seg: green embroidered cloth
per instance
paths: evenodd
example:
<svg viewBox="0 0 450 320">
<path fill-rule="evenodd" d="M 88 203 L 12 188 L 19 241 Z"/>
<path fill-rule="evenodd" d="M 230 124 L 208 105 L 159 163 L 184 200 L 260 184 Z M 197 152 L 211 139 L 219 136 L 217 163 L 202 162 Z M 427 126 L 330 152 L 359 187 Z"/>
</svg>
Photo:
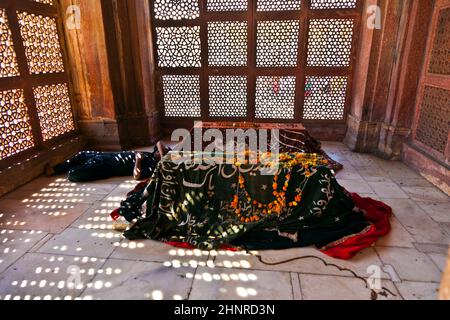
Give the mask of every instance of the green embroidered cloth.
<svg viewBox="0 0 450 320">
<path fill-rule="evenodd" d="M 346 235 L 359 232 L 368 226 L 362 212 L 356 208 L 350 196 L 337 182 L 326 161 L 320 155 L 302 154 L 281 154 L 279 168 L 269 175 L 263 175 L 261 171 L 265 166 L 260 163 L 254 164 L 223 164 L 206 157 L 207 161 L 193 162 L 193 157 L 206 156 L 201 153 L 196 153 L 180 159 L 169 153 L 158 165 L 151 180 L 144 191 L 132 196 L 122 204 L 121 214 L 129 220 L 136 218 L 137 221 L 131 229 L 125 232 L 125 236 L 130 239 L 148 238 L 157 240 L 182 242 L 204 249 L 213 249 L 225 244 L 257 249 L 315 245 L 321 247 Z M 139 209 L 144 202 L 146 209 Z"/>
</svg>

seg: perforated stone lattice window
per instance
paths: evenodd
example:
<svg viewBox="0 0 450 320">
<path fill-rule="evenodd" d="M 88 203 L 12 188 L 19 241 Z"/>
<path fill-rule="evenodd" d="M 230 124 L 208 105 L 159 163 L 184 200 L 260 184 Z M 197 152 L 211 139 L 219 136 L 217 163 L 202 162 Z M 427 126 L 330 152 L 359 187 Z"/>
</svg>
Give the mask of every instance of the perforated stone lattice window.
<svg viewBox="0 0 450 320">
<path fill-rule="evenodd" d="M 445 151 L 448 137 L 450 118 L 450 90 L 429 86 L 425 86 L 424 95 L 420 110 L 416 139 L 435 150 L 443 154 Z"/>
<path fill-rule="evenodd" d="M 0 135 L 1 139 L 0 150 L 0 160 L 4 159 L 33 147 L 34 143 L 32 135 L 32 131 L 29 119 L 27 108 L 25 102 L 23 90 L 8 90 L 6 91 L 0 91 Z"/>
<path fill-rule="evenodd" d="M 14 48 L 13 44 L 11 31 L 9 26 L 7 17 L 6 10 L 0 8 L 0 78 L 7 77 L 19 76 L 19 71 L 16 54 Z"/>
<path fill-rule="evenodd" d="M 53 18 L 22 12 L 17 14 L 18 16 L 20 29 L 27 58 L 29 69 L 31 74 L 36 74 L 64 72 L 64 67 L 56 22 L 57 21 Z"/>
<path fill-rule="evenodd" d="M 311 9 L 351 9 L 356 8 L 357 0 L 311 0 Z"/>
<path fill-rule="evenodd" d="M 64 73 L 65 69 L 58 25 L 60 17 L 57 15 L 56 0 L 13 0 L 8 2 L 7 8 L 0 8 L 0 76 L 1 80 L 0 97 L 0 168 L 10 165 L 9 158 L 19 161 L 25 156 L 24 152 L 28 150 L 45 152 L 54 147 L 57 142 L 54 138 L 60 137 L 75 130 L 68 85 L 68 75 Z"/>
<path fill-rule="evenodd" d="M 208 0 L 207 3 L 207 10 L 210 11 L 246 11 L 248 8 L 248 1 L 246 0 Z"/>
<path fill-rule="evenodd" d="M 244 76 L 211 76 L 209 79 L 209 91 L 210 113 L 211 117 L 247 117 L 247 78 Z"/>
<path fill-rule="evenodd" d="M 353 19 L 311 19 L 310 22 L 308 50 L 308 55 L 307 62 L 308 66 L 327 67 L 349 67 L 352 48 L 354 22 Z"/>
<path fill-rule="evenodd" d="M 435 74 L 450 75 L 450 7 L 441 11 L 439 15 L 438 24 L 435 38 L 434 43 L 432 49 L 430 61 L 429 72 Z"/>
<path fill-rule="evenodd" d="M 196 117 L 247 118 L 249 122 L 258 119 L 281 119 L 302 121 L 301 119 L 342 121 L 345 117 L 348 84 L 352 76 L 349 67 L 352 61 L 354 34 L 358 32 L 360 11 L 352 10 L 358 7 L 358 0 L 207 0 L 203 2 L 182 0 L 154 0 L 153 19 L 156 37 L 158 74 L 162 77 L 163 89 L 160 98 L 165 110 L 166 117 Z M 303 101 L 296 90 L 297 74 L 303 75 L 317 86 L 326 88 L 319 90 L 313 87 Z M 308 22 L 306 31 L 300 23 L 304 17 Z M 306 69 L 302 70 L 300 58 L 306 60 Z M 184 20 L 170 24 L 161 20 Z M 189 16 L 188 6 L 196 12 Z M 302 6 L 309 6 L 310 10 L 302 11 Z M 304 107 L 304 114 L 296 109 Z M 302 39 L 309 39 L 304 43 L 298 43 Z M 333 89 L 327 91 L 328 82 Z M 200 96 L 206 100 L 200 102 Z M 248 21 L 252 16 L 254 21 Z"/>
<path fill-rule="evenodd" d="M 201 117 L 200 89 L 200 77 L 196 75 L 162 75 L 164 96 L 165 116 L 170 117 Z"/>
<path fill-rule="evenodd" d="M 162 20 L 177 20 L 186 19 L 191 20 L 199 18 L 200 14 L 199 4 L 199 0 L 154 0 L 154 4 L 155 18 Z"/>
<path fill-rule="evenodd" d="M 297 66 L 298 45 L 299 35 L 299 21 L 295 20 L 287 20 L 283 21 L 258 21 L 257 26 L 257 67 L 293 67 Z"/>
<path fill-rule="evenodd" d="M 275 76 L 262 76 L 257 77 L 256 86 L 256 106 L 255 115 L 257 119 L 294 119 L 295 107 L 295 97 L 296 77 L 292 76 L 283 76 L 279 77 Z"/>
<path fill-rule="evenodd" d="M 193 27 L 160 27 L 156 28 L 157 36 L 157 41 L 158 63 L 159 67 L 201 67 L 201 51 L 200 28 L 198 25 Z"/>
<path fill-rule="evenodd" d="M 222 22 L 208 22 L 208 37 L 209 59 L 209 66 L 247 66 L 247 22 L 236 22 L 224 21 Z"/>
<path fill-rule="evenodd" d="M 310 76 L 306 78 L 304 111 L 303 118 L 309 120 L 344 120 L 344 115 L 348 77 L 344 76 Z"/>
<path fill-rule="evenodd" d="M 300 10 L 301 8 L 301 0 L 282 0 L 284 1 L 278 0 L 257 0 L 257 11 L 279 11 L 296 10 Z"/>
<path fill-rule="evenodd" d="M 50 85 L 33 88 L 34 95 L 36 102 L 36 107 L 37 109 L 44 141 L 46 141 L 72 131 L 75 129 L 71 109 L 68 86 L 65 83 L 63 84 Z"/>
</svg>

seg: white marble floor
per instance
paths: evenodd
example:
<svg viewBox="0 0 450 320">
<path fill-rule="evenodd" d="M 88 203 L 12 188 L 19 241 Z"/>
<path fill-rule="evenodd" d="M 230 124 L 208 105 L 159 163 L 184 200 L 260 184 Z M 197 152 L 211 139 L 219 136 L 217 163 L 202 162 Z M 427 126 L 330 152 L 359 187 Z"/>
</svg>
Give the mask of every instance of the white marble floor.
<svg viewBox="0 0 450 320">
<path fill-rule="evenodd" d="M 362 281 L 347 271 L 340 271 L 334 267 L 325 265 L 318 259 L 301 260 L 275 266 L 264 265 L 252 255 L 240 253 L 176 249 L 154 241 L 130 242 L 113 229 L 107 215 L 136 183 L 122 177 L 89 184 L 73 184 L 62 178 L 43 177 L 0 199 L 0 299 L 239 299 L 370 299 L 370 292 Z M 361 277 L 368 278 L 375 268 L 380 270 L 381 283 L 389 292 L 386 296 L 380 295 L 378 299 L 436 299 L 450 243 L 450 202 L 447 196 L 400 162 L 388 162 L 370 155 L 354 154 L 341 143 L 324 143 L 325 149 L 346 168 L 337 175 L 340 183 L 351 191 L 382 200 L 395 208 L 391 234 L 350 261 L 340 261 L 325 256 L 313 248 L 260 252 L 265 261 L 274 262 L 306 255 L 314 255 L 351 270 Z"/>
</svg>

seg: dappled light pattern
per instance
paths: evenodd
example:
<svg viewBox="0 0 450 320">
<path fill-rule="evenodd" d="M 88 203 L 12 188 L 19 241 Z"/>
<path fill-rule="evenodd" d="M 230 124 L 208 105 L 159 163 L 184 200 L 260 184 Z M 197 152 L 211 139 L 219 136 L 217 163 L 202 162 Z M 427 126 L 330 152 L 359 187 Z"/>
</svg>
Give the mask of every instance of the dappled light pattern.
<svg viewBox="0 0 450 320">
<path fill-rule="evenodd" d="M 0 229 L 0 272 L 7 268 L 10 263 L 15 261 L 19 257 L 38 240 L 39 240 L 46 235 L 41 231 L 26 231 L 10 230 Z M 0 218 L 2 215 L 0 212 Z"/>
<path fill-rule="evenodd" d="M 70 203 L 81 203 L 85 200 L 83 199 L 92 195 L 89 191 L 82 189 L 74 192 L 70 191 L 60 191 L 52 192 L 42 191 L 30 194 L 30 196 L 23 199 L 22 202 L 41 209 L 40 205 L 45 204 Z"/>
<path fill-rule="evenodd" d="M 1 280 L 0 296 L 0 300 L 78 300 L 78 298 L 85 288 L 109 286 L 110 284 L 91 281 L 96 274 L 104 273 L 109 274 L 119 273 L 123 270 L 105 269 L 99 268 L 105 261 L 100 259 L 92 257 L 77 257 L 31 254 L 18 261 L 15 270 L 11 268 L 5 271 Z M 18 271 L 22 271 L 21 275 Z"/>
<path fill-rule="evenodd" d="M 176 248 L 154 241 L 136 242 L 124 240 L 120 232 L 109 230 L 85 230 L 78 240 L 72 237 L 60 237 L 69 230 L 78 230 L 69 228 L 58 237 L 48 240 L 42 247 L 36 246 L 36 253 L 28 253 L 18 245 L 32 247 L 47 234 L 39 231 L 0 230 L 0 300 L 94 300 L 111 297 L 110 292 L 114 292 L 114 299 L 128 299 L 129 295 L 120 295 L 122 285 L 126 291 L 128 286 L 141 288 L 132 298 L 155 300 L 186 300 L 189 296 L 189 291 L 194 281 L 200 281 L 206 283 L 230 283 L 235 288 L 231 290 L 236 297 L 245 298 L 258 297 L 258 290 L 251 285 L 259 280 L 254 272 L 245 270 L 251 266 L 246 260 L 246 253 L 242 252 L 216 251 Z M 41 189 L 42 192 L 67 192 L 82 191 L 83 186 L 71 183 L 59 178 Z M 107 260 L 96 255 L 92 248 L 99 245 L 103 240 L 115 251 L 119 250 L 125 257 L 117 256 L 118 260 L 113 259 L 114 254 L 105 254 L 112 257 Z M 116 206 L 114 193 L 128 185 L 131 181 L 126 180 L 107 197 L 110 201 L 102 202 L 105 206 L 97 204 L 100 211 L 95 213 L 98 218 L 109 217 L 103 213 L 109 212 L 108 203 Z M 217 268 L 214 262 L 216 256 L 228 257 L 232 259 L 238 257 L 238 261 L 227 263 L 225 267 Z M 128 254 L 134 254 L 142 262 L 132 262 Z M 180 279 L 175 286 L 167 286 L 165 282 Z M 11 261 L 4 257 L 13 254 L 18 256 Z M 230 267 L 234 268 L 232 272 L 221 272 Z M 220 291 L 224 292 L 230 290 L 228 286 Z M 139 266 L 130 270 L 130 264 Z M 18 257 L 25 253 L 22 257 L 11 265 Z M 84 214 L 90 218 L 91 213 Z"/>
<path fill-rule="evenodd" d="M 93 230 L 91 229 L 100 230 L 114 230 L 114 225 L 110 222 L 112 222 L 109 216 L 113 208 L 117 207 L 121 203 L 113 202 L 102 202 L 101 207 L 94 209 L 93 214 L 85 218 L 82 223 L 81 222 L 78 226 L 79 229 Z"/>
<path fill-rule="evenodd" d="M 57 254 L 27 254 L 15 264 L 14 268 L 8 268 L 0 279 L 0 300 L 93 300 L 98 299 L 98 295 L 121 286 L 123 282 L 116 282 L 131 271 L 119 266 L 126 260 L 110 260 L 106 265 L 104 259 L 83 255 L 84 248 L 78 248 L 79 256 L 74 256 L 70 249 L 75 244 L 67 242 L 63 245 L 56 245 L 52 248 Z M 178 249 L 168 249 L 165 255 L 167 261 L 156 264 L 148 263 L 149 267 L 154 270 L 154 277 L 158 277 L 161 272 L 170 274 L 181 279 L 188 284 L 195 279 L 208 282 L 221 280 L 225 281 L 242 282 L 255 281 L 258 277 L 242 272 L 230 275 L 222 275 L 211 272 L 197 273 L 197 267 L 216 268 L 211 260 L 206 260 L 209 255 L 209 251 Z M 164 299 L 183 300 L 187 298 L 187 292 L 176 292 L 168 295 L 167 288 L 153 286 L 151 281 L 145 286 L 146 292 L 141 295 L 141 299 L 163 300 Z M 145 244 L 139 243 L 120 243 L 120 234 L 112 232 L 91 232 L 90 237 L 117 239 L 113 246 L 132 251 L 145 249 Z M 129 275 L 147 283 L 148 271 L 138 275 Z M 117 299 L 127 299 L 127 296 L 118 296 Z M 118 266 L 113 266 L 115 262 Z"/>
<path fill-rule="evenodd" d="M 25 230 L 28 229 L 40 230 L 54 233 L 62 231 L 72 223 L 88 209 L 92 203 L 100 200 L 108 194 L 114 186 L 98 184 L 77 184 L 70 182 L 64 178 L 56 177 L 58 178 L 42 178 L 35 183 L 36 187 L 26 187 L 10 194 L 0 201 L 0 228 Z M 112 203 L 111 207 L 118 204 Z M 113 209 L 105 208 L 109 211 Z"/>
<path fill-rule="evenodd" d="M 187 267 L 196 268 L 199 266 L 206 267 L 206 266 L 210 267 L 214 267 L 213 261 L 199 261 L 197 260 L 204 256 L 209 256 L 209 251 L 204 251 L 197 249 L 192 250 L 178 249 L 173 249 L 168 252 L 170 257 L 174 259 L 163 262 L 165 267 L 171 267 L 176 269 L 183 267 Z M 185 262 L 180 261 L 181 258 L 184 258 Z"/>
</svg>

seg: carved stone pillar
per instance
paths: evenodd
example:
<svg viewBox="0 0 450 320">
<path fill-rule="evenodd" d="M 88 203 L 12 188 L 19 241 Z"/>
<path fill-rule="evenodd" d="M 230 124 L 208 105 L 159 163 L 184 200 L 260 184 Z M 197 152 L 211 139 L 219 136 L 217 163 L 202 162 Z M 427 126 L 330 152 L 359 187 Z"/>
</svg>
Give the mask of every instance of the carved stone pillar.
<svg viewBox="0 0 450 320">
<path fill-rule="evenodd" d="M 159 131 L 158 122 L 158 114 L 155 110 L 152 50 L 152 43 L 148 1 L 122 0 L 60 0 L 61 12 L 67 20 L 74 18 L 69 6 L 76 6 L 80 13 L 79 30 L 65 26 L 65 35 L 71 63 L 71 75 L 73 80 L 76 99 L 76 110 L 78 123 L 91 148 L 101 150 L 118 150 L 150 145 L 158 138 Z"/>
<path fill-rule="evenodd" d="M 102 5 L 104 28 L 106 32 L 106 41 L 108 52 L 109 70 L 120 139 L 122 147 L 127 148 L 151 145 L 158 137 L 159 132 L 158 123 L 158 115 L 155 108 L 154 77 L 152 55 L 152 44 L 149 5 L 148 1 L 122 0 L 101 0 Z"/>
<path fill-rule="evenodd" d="M 348 130 L 344 142 L 353 150 L 360 152 L 373 152 L 385 158 L 392 159 L 400 159 L 403 144 L 410 135 L 414 108 L 414 101 L 424 57 L 423 49 L 426 43 L 428 25 L 431 20 L 429 14 L 434 2 L 427 1 L 367 0 L 365 6 L 378 5 L 381 11 L 382 24 L 380 29 L 369 29 L 363 24 L 358 62 L 356 67 L 355 82 L 353 90 L 353 100 L 348 123 Z"/>
<path fill-rule="evenodd" d="M 69 55 L 70 70 L 75 98 L 75 112 L 79 127 L 90 148 L 101 150 L 117 150 L 121 149 L 113 97 L 108 66 L 107 49 L 105 39 L 105 32 L 102 22 L 102 10 L 100 0 L 83 1 L 79 0 L 60 0 L 60 11 L 65 22 L 64 29 L 67 50 Z"/>
<path fill-rule="evenodd" d="M 403 144 L 409 137 L 412 131 L 413 116 L 415 109 L 415 103 L 421 71 L 422 67 L 424 63 L 425 51 L 428 35 L 428 28 L 431 21 L 431 14 L 434 6 L 433 1 L 405 1 L 400 20 L 399 36 L 397 44 L 398 57 L 394 64 L 390 84 L 385 118 L 380 129 L 380 137 L 378 145 L 378 154 L 386 158 L 399 159 L 401 156 Z"/>
</svg>

